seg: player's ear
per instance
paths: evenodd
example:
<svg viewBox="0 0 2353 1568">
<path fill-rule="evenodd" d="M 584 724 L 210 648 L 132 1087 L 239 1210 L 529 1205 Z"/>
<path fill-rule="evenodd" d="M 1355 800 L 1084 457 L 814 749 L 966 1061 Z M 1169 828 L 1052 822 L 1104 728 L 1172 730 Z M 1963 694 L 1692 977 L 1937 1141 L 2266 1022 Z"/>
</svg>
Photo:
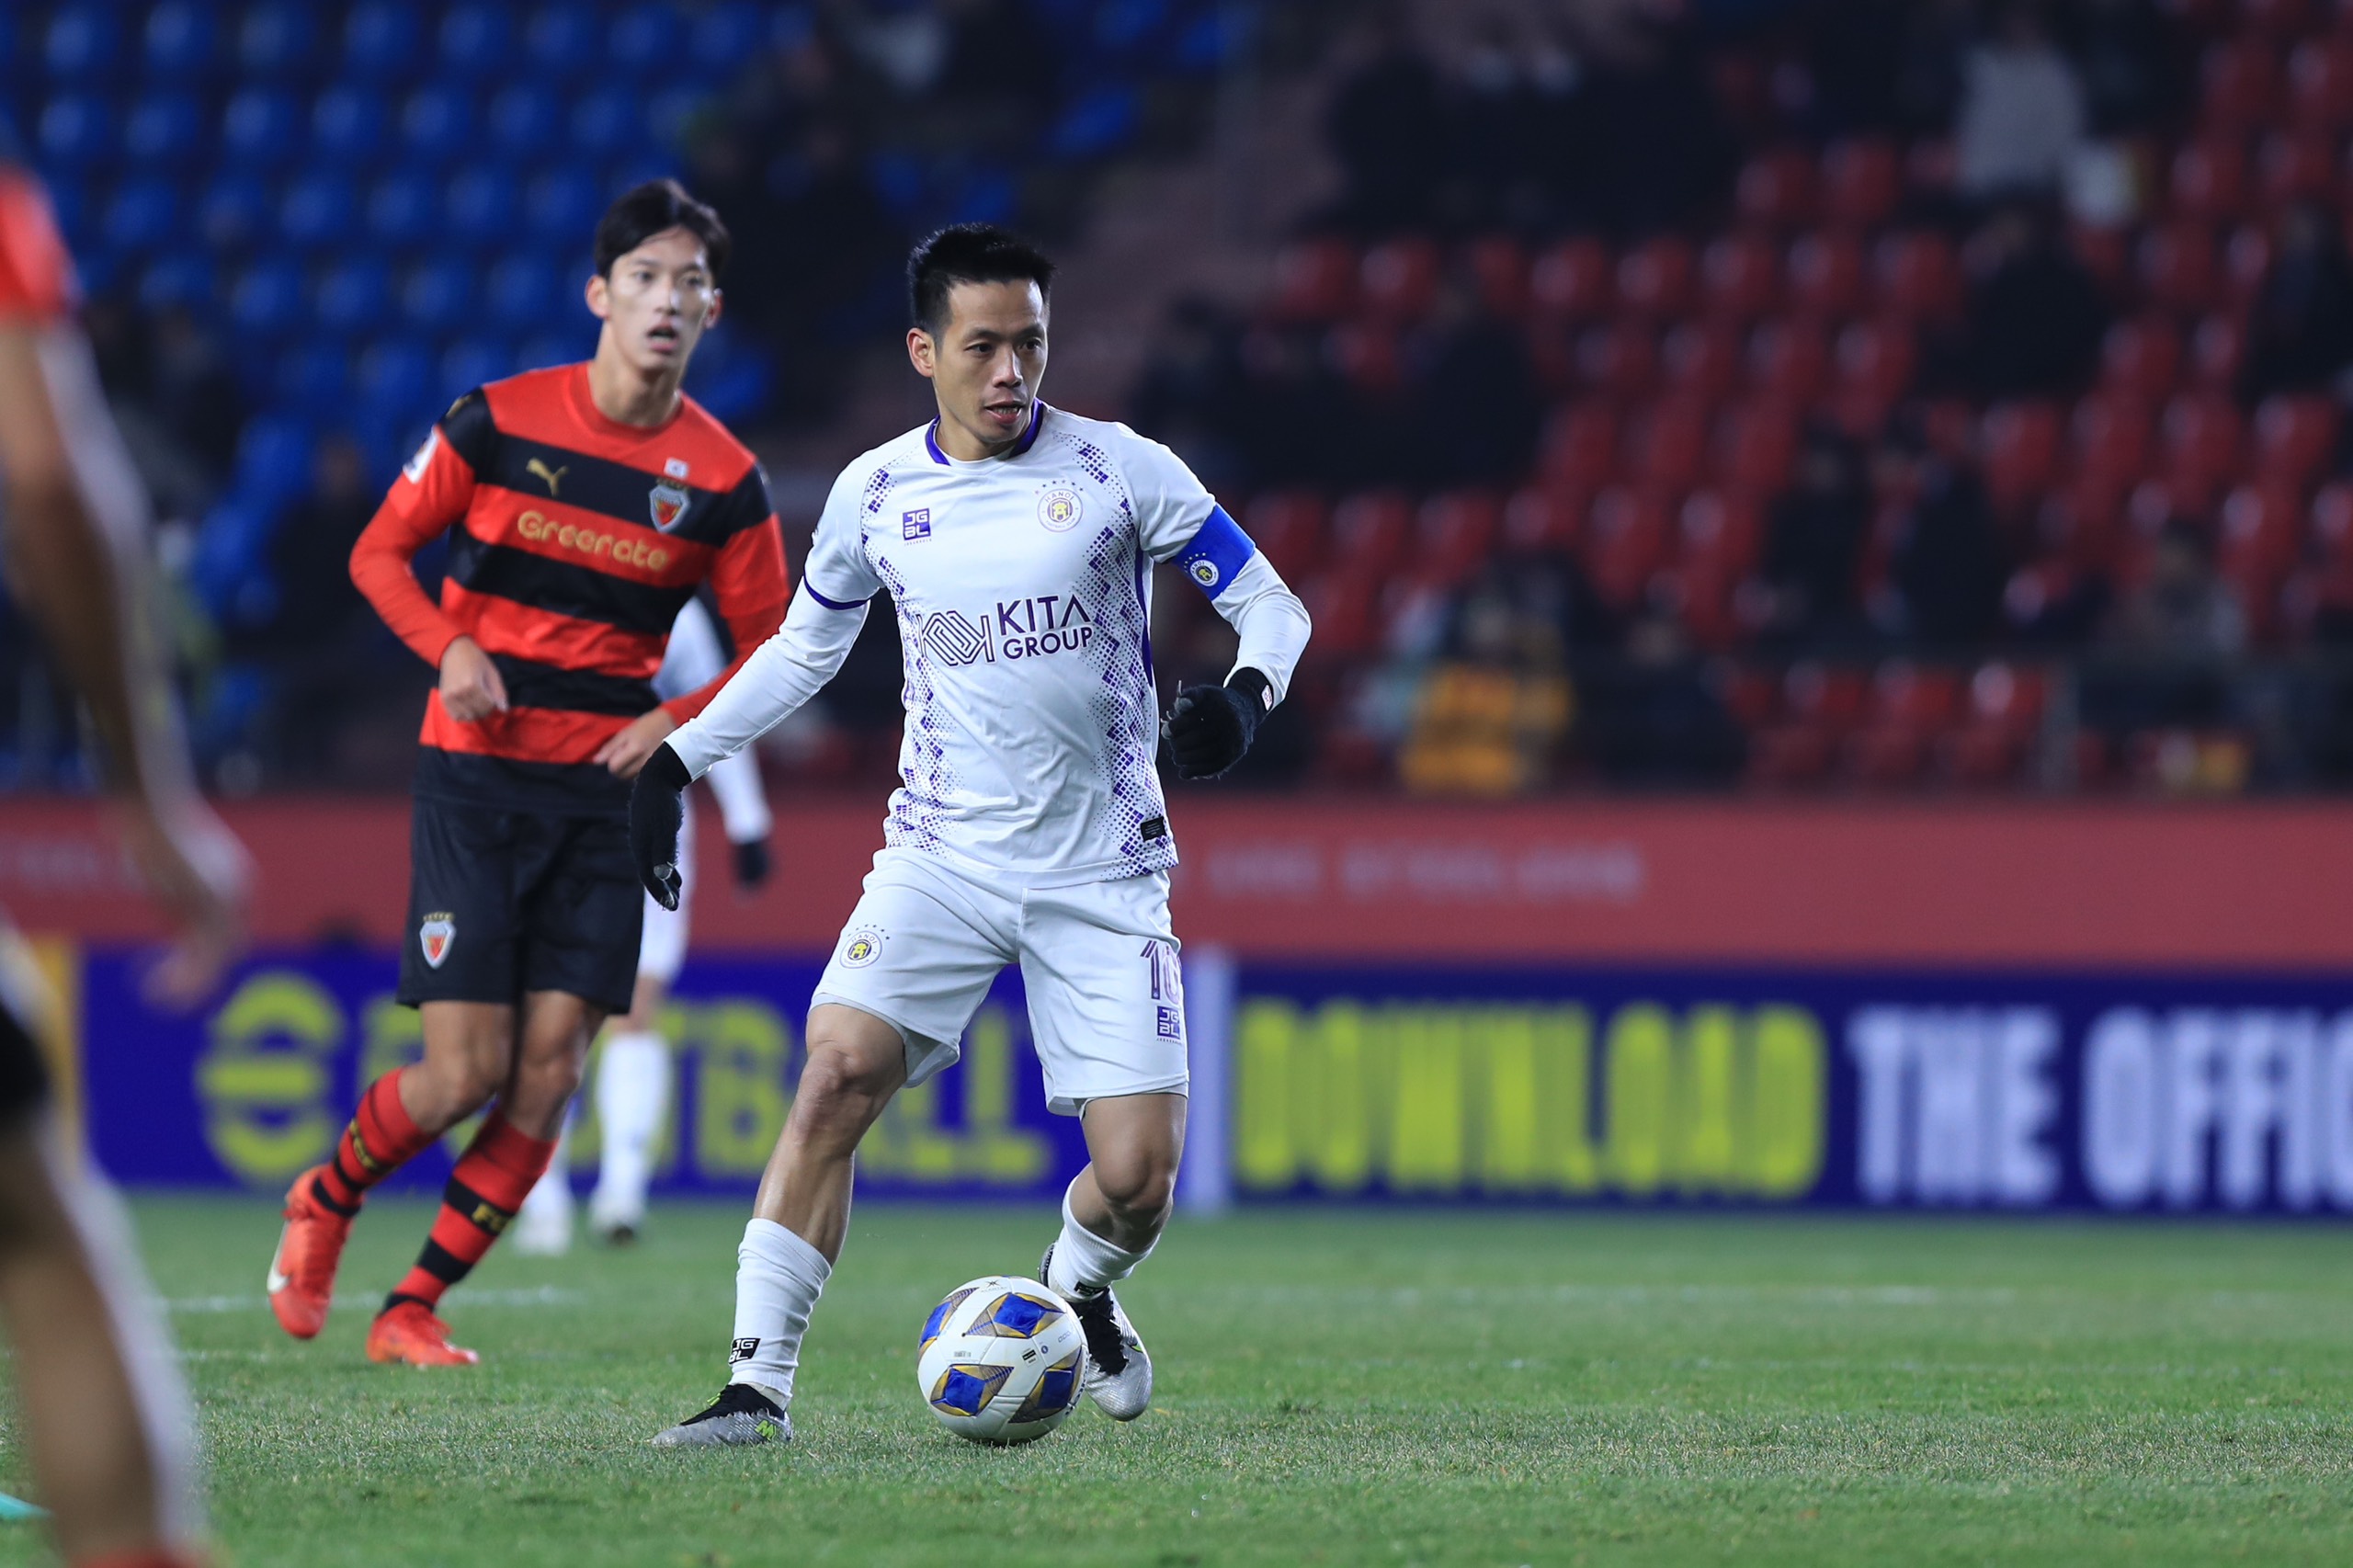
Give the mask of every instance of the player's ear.
<svg viewBox="0 0 2353 1568">
<path fill-rule="evenodd" d="M 585 290 L 585 300 L 593 315 L 601 320 L 609 318 L 609 290 L 607 278 L 601 274 L 595 274 L 587 280 Z"/>
<path fill-rule="evenodd" d="M 909 327 L 906 342 L 910 359 L 916 372 L 928 380 L 934 377 L 936 367 L 936 346 L 929 333 L 920 326 Z"/>
<path fill-rule="evenodd" d="M 707 330 L 719 323 L 723 313 L 723 292 L 714 286 L 710 292 L 710 302 L 702 321 L 702 329 Z"/>
</svg>

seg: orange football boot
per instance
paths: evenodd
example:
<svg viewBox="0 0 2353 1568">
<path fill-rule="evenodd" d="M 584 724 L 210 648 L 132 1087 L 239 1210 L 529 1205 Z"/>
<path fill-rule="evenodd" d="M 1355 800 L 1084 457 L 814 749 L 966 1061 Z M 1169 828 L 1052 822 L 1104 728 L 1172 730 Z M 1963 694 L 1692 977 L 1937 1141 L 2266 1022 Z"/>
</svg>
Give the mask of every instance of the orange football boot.
<svg viewBox="0 0 2353 1568">
<path fill-rule="evenodd" d="M 286 1198 L 284 1230 L 269 1267 L 267 1283 L 268 1301 L 283 1330 L 300 1340 L 318 1335 L 329 1313 L 336 1268 L 350 1229 L 351 1218 L 327 1208 L 313 1196 L 313 1182 L 324 1166 L 303 1171 L 295 1180 Z"/>
<path fill-rule="evenodd" d="M 421 1302 L 405 1300 L 387 1309 L 373 1321 L 367 1343 L 369 1359 L 381 1363 L 402 1363 L 420 1367 L 472 1366 L 479 1362 L 478 1353 L 449 1344 L 448 1325 Z"/>
</svg>

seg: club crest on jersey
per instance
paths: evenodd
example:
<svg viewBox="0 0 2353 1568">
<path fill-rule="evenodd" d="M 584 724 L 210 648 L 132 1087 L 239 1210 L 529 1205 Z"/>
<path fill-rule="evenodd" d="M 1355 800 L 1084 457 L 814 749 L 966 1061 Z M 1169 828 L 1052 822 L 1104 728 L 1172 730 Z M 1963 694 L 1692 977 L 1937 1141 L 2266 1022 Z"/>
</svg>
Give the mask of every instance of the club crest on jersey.
<svg viewBox="0 0 2353 1568">
<path fill-rule="evenodd" d="M 1066 485 L 1057 485 L 1044 492 L 1040 500 L 1038 513 L 1041 525 L 1051 531 L 1059 532 L 1066 531 L 1077 524 L 1083 514 L 1083 501 L 1077 491 Z"/>
<path fill-rule="evenodd" d="M 869 966 L 879 958 L 882 942 L 882 932 L 873 928 L 861 928 L 851 933 L 841 952 L 841 961 L 846 967 L 861 968 Z"/>
<path fill-rule="evenodd" d="M 684 517 L 691 499 L 690 494 L 685 487 L 666 480 L 653 486 L 649 494 L 649 507 L 653 522 L 657 528 L 666 532 L 675 528 Z"/>
<path fill-rule="evenodd" d="M 429 968 L 438 970 L 444 962 L 454 942 L 455 926 L 453 915 L 449 912 L 434 912 L 426 915 L 417 929 L 421 953 Z"/>
<path fill-rule="evenodd" d="M 1192 579 L 1203 588 L 1214 588 L 1220 580 L 1220 573 L 1216 564 L 1211 560 L 1204 558 L 1193 562 L 1188 569 Z"/>
</svg>

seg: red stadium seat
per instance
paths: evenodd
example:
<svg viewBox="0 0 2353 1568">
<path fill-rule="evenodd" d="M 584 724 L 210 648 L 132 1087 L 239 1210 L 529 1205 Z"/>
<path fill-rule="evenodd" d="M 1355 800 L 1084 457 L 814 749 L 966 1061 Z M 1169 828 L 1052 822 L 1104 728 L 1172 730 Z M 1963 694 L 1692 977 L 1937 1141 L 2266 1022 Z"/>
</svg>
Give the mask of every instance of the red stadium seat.
<svg viewBox="0 0 2353 1568">
<path fill-rule="evenodd" d="M 1790 247 L 1788 264 L 1789 300 L 1797 312 L 1819 319 L 1849 316 L 1862 309 L 1865 294 L 1865 268 L 1861 243 L 1850 233 L 1818 232 L 1801 236 Z"/>
<path fill-rule="evenodd" d="M 1665 388 L 1672 392 L 1711 402 L 1720 401 L 1734 388 L 1740 374 L 1740 345 L 1736 328 L 1728 323 L 1717 321 L 1687 321 L 1671 329 L 1665 341 L 1663 355 Z"/>
<path fill-rule="evenodd" d="M 2201 62 L 2200 119 L 2206 128 L 2216 131 L 2242 130 L 2264 124 L 2275 113 L 2282 91 L 2277 46 L 2257 38 L 2245 38 L 2210 45 Z"/>
<path fill-rule="evenodd" d="M 2353 570 L 2353 484 L 2338 482 L 2323 486 L 2315 496 L 2311 511 L 2311 537 L 2314 552 L 2327 567 Z"/>
<path fill-rule="evenodd" d="M 1828 385 L 1831 358 L 1827 333 L 1819 324 L 1785 318 L 1762 324 L 1751 336 L 1747 356 L 1748 389 L 1757 395 L 1795 407 L 1810 406 Z"/>
<path fill-rule="evenodd" d="M 2223 249 L 2222 271 L 2224 296 L 2232 311 L 2242 312 L 2259 292 L 2269 274 L 2272 256 L 2270 234 L 2255 225 L 2243 225 L 2231 235 Z"/>
<path fill-rule="evenodd" d="M 1323 497 L 1314 492 L 1278 492 L 1257 497 L 1245 512 L 1250 537 L 1273 566 L 1288 582 L 1300 583 L 1323 565 L 1325 554 L 1326 507 Z"/>
<path fill-rule="evenodd" d="M 2039 543 L 2049 558 L 2072 571 L 2105 574 L 2111 571 L 2122 554 L 2123 514 L 2127 487 L 2097 480 L 2079 480 L 2048 494 L 2039 511 L 2036 533 Z"/>
<path fill-rule="evenodd" d="M 1722 236 L 1708 245 L 1701 259 L 1701 282 L 1705 307 L 1712 315 L 1745 323 L 1767 314 L 1779 306 L 1781 286 L 1779 253 L 1768 239 L 1754 233 Z"/>
<path fill-rule="evenodd" d="M 1682 571 L 1703 573 L 1731 584 L 1754 570 L 1760 549 L 1764 525 L 1760 505 L 1750 496 L 1704 488 L 1688 496 L 1678 514 L 1676 563 Z"/>
<path fill-rule="evenodd" d="M 1557 320 L 1581 322 L 1600 318 L 1615 304 L 1614 267 L 1607 246 L 1588 237 L 1563 241 L 1549 249 L 1538 259 L 1529 279 L 1534 306 L 1542 315 Z"/>
<path fill-rule="evenodd" d="M 1310 654 L 1321 661 L 1358 659 L 1376 652 L 1381 641 L 1378 605 L 1383 580 L 1377 574 L 1347 564 L 1329 569 L 1304 585 L 1301 594 L 1308 608 L 1315 631 Z"/>
<path fill-rule="evenodd" d="M 1837 738 L 1824 727 L 1799 721 L 1770 724 L 1755 732 L 1750 738 L 1746 774 L 1749 783 L 1765 790 L 1797 788 L 1818 783 L 1828 774 Z"/>
<path fill-rule="evenodd" d="M 1365 309 L 1382 321 L 1399 324 L 1417 321 L 1427 313 L 1435 299 L 1440 277 L 1439 256 L 1435 244 L 1425 237 L 1388 241 L 1365 253 L 1360 268 L 1359 296 Z"/>
<path fill-rule="evenodd" d="M 2103 343 L 2100 392 L 2112 396 L 2127 398 L 2153 405 L 2163 402 L 2176 392 L 2181 369 L 2182 344 L 2180 332 L 2169 319 L 2158 315 L 2120 322 L 2110 328 Z"/>
<path fill-rule="evenodd" d="M 1526 253 L 1517 241 L 1506 236 L 1491 236 L 1473 241 L 1465 250 L 1465 260 L 1480 301 L 1486 310 L 1502 318 L 1516 320 L 1527 314 L 1531 301 L 1529 264 Z"/>
<path fill-rule="evenodd" d="M 1964 292 L 1960 268 L 1949 241 L 1940 234 L 1924 232 L 1892 234 L 1881 240 L 1874 256 L 1878 302 L 1881 312 L 1916 322 L 1945 322 L 1957 315 Z"/>
<path fill-rule="evenodd" d="M 1939 205 L 1949 198 L 1957 177 L 1958 159 L 1956 145 L 1947 137 L 1927 136 L 1913 140 L 1904 156 L 1904 174 L 1907 186 L 1915 194 Z"/>
<path fill-rule="evenodd" d="M 1416 526 L 1415 568 L 1415 575 L 1450 585 L 1462 579 L 1484 562 L 1495 544 L 1501 508 L 1495 496 L 1482 492 L 1463 492 L 1433 496 L 1421 506 Z"/>
<path fill-rule="evenodd" d="M 1614 486 L 1597 496 L 1587 520 L 1583 550 L 1586 571 L 1600 597 L 1616 610 L 1627 612 L 1641 604 L 1654 576 L 1665 562 L 1669 540 L 1669 508 L 1665 499 L 1656 493 Z"/>
<path fill-rule="evenodd" d="M 1851 667 L 1829 665 L 1807 659 L 1792 665 L 1784 679 L 1784 707 L 1793 717 L 1842 731 L 1854 725 L 1863 716 L 1868 688 L 1864 674 Z"/>
<path fill-rule="evenodd" d="M 1546 481 L 1590 492 L 1614 477 L 1620 433 L 1620 420 L 1615 405 L 1603 400 L 1590 399 L 1557 407 L 1546 424 L 1541 445 L 1541 466 Z"/>
<path fill-rule="evenodd" d="M 2045 679 L 2040 673 L 1995 661 L 1980 667 L 1970 679 L 1968 715 L 1961 727 L 1947 737 L 1939 749 L 1945 775 L 1958 785 L 1979 787 L 1995 786 L 2015 781 L 2029 753 L 2045 705 Z"/>
<path fill-rule="evenodd" d="M 1659 235 L 1632 248 L 1620 258 L 1616 274 L 1620 308 L 1655 321 L 1668 320 L 1688 312 L 1696 299 L 1697 268 L 1690 244 L 1677 237 Z"/>
<path fill-rule="evenodd" d="M 2310 131 L 2338 134 L 2353 127 L 2353 39 L 2336 37 L 2308 39 L 2294 47 L 2289 63 L 2290 113 L 2299 128 Z"/>
<path fill-rule="evenodd" d="M 1960 709 L 1961 688 L 1958 676 L 1950 670 L 1897 659 L 1883 664 L 1873 676 L 1869 710 L 1873 721 L 1934 727 L 1950 722 Z"/>
<path fill-rule="evenodd" d="M 1916 362 L 1915 342 L 1908 327 L 1898 322 L 1856 322 L 1839 333 L 1836 345 L 1835 396 L 1841 419 L 1855 435 L 1876 429 L 1911 385 Z"/>
<path fill-rule="evenodd" d="M 1654 389 L 1658 379 L 1658 346 L 1655 333 L 1642 322 L 1629 320 L 1592 328 L 1579 336 L 1575 351 L 1578 381 L 1596 392 L 1622 399 L 1640 398 Z"/>
<path fill-rule="evenodd" d="M 1987 411 L 1982 427 L 1983 471 L 1988 495 L 1998 511 L 2014 516 L 2027 512 L 2058 482 L 2063 446 L 2063 417 L 2058 406 L 2040 402 L 2000 403 Z"/>
<path fill-rule="evenodd" d="M 1354 250 L 1343 240 L 1315 239 L 1285 245 L 1277 256 L 1275 297 L 1270 310 L 1278 319 L 1297 322 L 1330 322 L 1349 312 L 1356 301 L 1358 263 Z"/>
<path fill-rule="evenodd" d="M 1334 514 L 1332 530 L 1335 560 L 1339 571 L 1383 577 L 1404 565 L 1413 525 L 1413 507 L 1407 498 L 1392 491 L 1361 493 L 1343 500 Z"/>
<path fill-rule="evenodd" d="M 2271 397 L 2259 405 L 2256 416 L 2256 472 L 2260 479 L 2301 490 L 2310 485 L 2332 465 L 2337 449 L 2339 430 L 2338 410 L 2335 401 L 2323 395 Z"/>
<path fill-rule="evenodd" d="M 2265 584 L 2267 599 L 2295 562 L 2301 549 L 2300 507 L 2295 491 L 2279 485 L 2248 484 L 2234 488 L 2224 500 L 2220 514 L 2217 562 L 2225 576 L 2241 585 Z"/>
<path fill-rule="evenodd" d="M 1662 397 L 1643 408 L 1628 423 L 1623 436 L 1623 473 L 1635 483 L 1677 491 L 1686 489 L 1698 481 L 1707 450 L 1710 429 L 1710 410 L 1706 403 L 1687 396 Z"/>
<path fill-rule="evenodd" d="M 1377 318 L 1345 322 L 1329 329 L 1324 351 L 1330 363 L 1358 391 L 1379 398 L 1401 390 L 1406 379 L 1396 326 Z"/>
<path fill-rule="evenodd" d="M 1808 222 L 1814 212 L 1815 185 L 1813 162 L 1802 149 L 1786 147 L 1759 154 L 1747 162 L 1740 172 L 1735 188 L 1735 209 L 1744 222 L 1785 229 Z"/>
<path fill-rule="evenodd" d="M 1863 231 L 1877 227 L 1892 216 L 1903 193 L 1902 158 L 1892 140 L 1868 135 L 1835 142 L 1824 153 L 1821 166 L 1822 209 L 1830 222 Z"/>
<path fill-rule="evenodd" d="M 2174 156 L 2169 177 L 2169 209 L 2174 218 L 2218 225 L 2234 221 L 2246 210 L 2248 190 L 2246 160 L 2244 144 L 2235 134 L 2210 135 L 2181 147 Z"/>
<path fill-rule="evenodd" d="M 1545 553 L 1574 551 L 1579 542 L 1590 500 L 1587 493 L 1563 485 L 1525 487 L 1512 494 L 1504 510 L 1501 528 L 1503 549 L 1513 553 Z"/>
<path fill-rule="evenodd" d="M 2191 381 L 2200 391 L 2225 394 L 2235 387 L 2245 360 L 2245 332 L 2238 322 L 2227 316 L 2214 314 L 2200 322 L 2192 335 L 2190 356 Z"/>
<path fill-rule="evenodd" d="M 2274 210 L 2294 201 L 2307 199 L 2325 200 L 2331 195 L 2336 174 L 2333 132 L 2280 133 L 2267 137 L 2256 154 L 2257 187 L 2264 206 Z"/>
<path fill-rule="evenodd" d="M 2115 298 L 2125 294 L 2131 269 L 2131 256 L 2128 236 L 2122 229 L 2082 223 L 2070 224 L 2067 238 L 2070 251 L 2109 297 Z"/>
<path fill-rule="evenodd" d="M 2249 28 L 2282 40 L 2295 38 L 2311 25 L 2314 7 L 2313 0 L 2240 0 L 2239 10 Z"/>
<path fill-rule="evenodd" d="M 2164 476 L 2179 508 L 2199 515 L 2210 511 L 2222 490 L 2239 472 L 2244 453 L 2245 424 L 2235 406 L 2221 397 L 2195 393 L 2179 396 L 2167 405 L 2163 417 Z"/>
<path fill-rule="evenodd" d="M 1753 666 L 1740 665 L 1724 672 L 1721 693 L 1725 708 L 1745 728 L 1753 730 L 1774 720 L 1779 714 L 1779 683 L 1771 674 Z"/>
<path fill-rule="evenodd" d="M 2077 475 L 2120 495 L 2145 474 L 2152 461 L 2154 426 L 2149 406 L 2135 400 L 2097 395 L 2078 403 L 2070 425 Z"/>
<path fill-rule="evenodd" d="M 2153 303 L 2180 314 L 2195 314 L 2211 309 L 2219 298 L 2221 279 L 2212 232 L 2198 223 L 2174 223 L 2151 230 L 2140 242 L 2136 260 L 2141 283 Z"/>
<path fill-rule="evenodd" d="M 1720 429 L 1717 471 L 1727 486 L 1748 496 L 1772 496 L 1785 489 L 1790 482 L 1799 442 L 1799 419 L 1791 403 L 1762 397 L 1734 405 L 1724 416 Z"/>
</svg>

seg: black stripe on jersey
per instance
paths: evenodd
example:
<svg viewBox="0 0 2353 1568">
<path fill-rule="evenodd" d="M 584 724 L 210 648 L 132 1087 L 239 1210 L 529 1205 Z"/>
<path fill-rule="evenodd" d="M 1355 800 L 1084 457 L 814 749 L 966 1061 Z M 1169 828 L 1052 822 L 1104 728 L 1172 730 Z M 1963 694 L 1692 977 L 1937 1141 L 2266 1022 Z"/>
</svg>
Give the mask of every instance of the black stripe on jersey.
<svg viewBox="0 0 2353 1568">
<path fill-rule="evenodd" d="M 479 483 L 485 479 L 500 436 L 480 388 L 469 392 L 453 403 L 440 422 L 444 437 L 453 451 L 464 460 Z"/>
<path fill-rule="evenodd" d="M 488 470 L 477 469 L 477 478 L 529 499 L 552 499 L 623 522 L 715 548 L 723 546 L 736 532 L 764 521 L 769 512 L 765 483 L 756 465 L 733 489 L 722 493 L 663 478 L 618 462 L 499 431 Z M 658 530 L 652 509 L 652 491 L 665 484 L 684 490 L 689 498 L 685 512 L 672 528 Z"/>
<path fill-rule="evenodd" d="M 485 544 L 462 528 L 453 531 L 448 568 L 449 578 L 469 591 L 494 595 L 540 610 L 604 623 L 643 635 L 665 636 L 693 591 L 691 586 L 665 587 L 634 583 L 586 566 L 552 561 L 505 546 Z"/>
<path fill-rule="evenodd" d="M 658 705 L 659 700 L 651 682 L 586 671 L 574 671 L 506 654 L 493 654 L 493 660 L 500 673 L 511 706 L 571 710 L 635 718 Z"/>
</svg>

